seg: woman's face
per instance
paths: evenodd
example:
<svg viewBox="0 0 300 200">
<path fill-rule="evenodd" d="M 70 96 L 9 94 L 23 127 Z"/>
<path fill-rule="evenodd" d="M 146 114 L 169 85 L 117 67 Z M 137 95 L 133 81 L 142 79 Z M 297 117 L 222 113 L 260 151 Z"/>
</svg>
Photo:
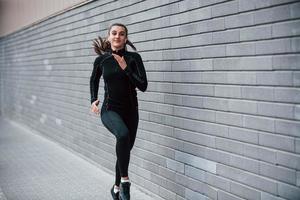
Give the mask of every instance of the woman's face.
<svg viewBox="0 0 300 200">
<path fill-rule="evenodd" d="M 117 50 L 122 49 L 125 45 L 127 38 L 125 28 L 121 26 L 113 26 L 110 31 L 108 39 L 111 44 L 112 51 L 113 50 Z"/>
</svg>

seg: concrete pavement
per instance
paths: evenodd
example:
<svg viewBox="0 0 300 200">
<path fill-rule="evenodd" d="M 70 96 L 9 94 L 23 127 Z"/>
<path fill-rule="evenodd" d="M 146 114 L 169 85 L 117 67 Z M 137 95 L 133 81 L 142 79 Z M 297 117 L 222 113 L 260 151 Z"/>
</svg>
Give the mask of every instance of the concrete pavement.
<svg viewBox="0 0 300 200">
<path fill-rule="evenodd" d="M 107 200 L 112 199 L 109 191 L 114 181 L 114 177 L 110 174 L 102 170 L 98 167 L 69 151 L 58 144 L 33 132 L 25 127 L 13 122 L 0 117 L 0 200 L 85 200 Z M 132 184 L 131 195 L 133 200 L 152 200 L 154 199 L 141 191 Z"/>
</svg>

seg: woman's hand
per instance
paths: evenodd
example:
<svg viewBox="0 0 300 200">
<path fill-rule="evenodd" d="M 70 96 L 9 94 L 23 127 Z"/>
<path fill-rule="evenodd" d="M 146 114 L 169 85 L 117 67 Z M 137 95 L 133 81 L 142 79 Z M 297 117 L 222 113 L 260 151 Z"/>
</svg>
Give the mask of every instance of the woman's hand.
<svg viewBox="0 0 300 200">
<path fill-rule="evenodd" d="M 120 56 L 116 54 L 111 54 L 114 56 L 115 60 L 117 60 L 118 63 L 123 70 L 127 67 L 127 64 L 124 58 L 124 56 L 120 57 Z"/>
<path fill-rule="evenodd" d="M 99 115 L 100 113 L 100 109 L 98 108 L 99 100 L 97 100 L 93 102 L 91 106 L 91 111 L 96 114 Z"/>
</svg>

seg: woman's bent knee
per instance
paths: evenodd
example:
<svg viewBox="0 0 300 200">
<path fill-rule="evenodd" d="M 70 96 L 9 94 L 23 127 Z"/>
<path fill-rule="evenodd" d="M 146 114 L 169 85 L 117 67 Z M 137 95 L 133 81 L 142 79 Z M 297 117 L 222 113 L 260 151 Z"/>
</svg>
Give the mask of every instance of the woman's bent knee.
<svg viewBox="0 0 300 200">
<path fill-rule="evenodd" d="M 125 142 L 129 142 L 130 141 L 129 138 L 129 133 L 128 129 L 126 130 L 127 129 L 120 131 L 116 134 L 116 136 L 117 140 Z"/>
</svg>

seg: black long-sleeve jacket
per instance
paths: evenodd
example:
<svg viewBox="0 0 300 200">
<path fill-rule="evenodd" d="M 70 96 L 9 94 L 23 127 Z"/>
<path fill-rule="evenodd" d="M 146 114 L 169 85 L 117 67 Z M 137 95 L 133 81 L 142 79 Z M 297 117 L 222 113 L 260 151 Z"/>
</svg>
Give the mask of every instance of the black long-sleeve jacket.
<svg viewBox="0 0 300 200">
<path fill-rule="evenodd" d="M 123 49 L 117 52 L 111 51 L 99 56 L 95 59 L 94 64 L 93 70 L 90 79 L 90 83 L 91 103 L 98 99 L 98 95 L 99 81 L 101 76 L 103 75 L 104 83 L 104 87 L 105 91 L 103 104 L 108 107 L 112 107 L 122 108 L 126 109 L 126 108 L 138 105 L 137 98 L 136 88 L 144 92 L 147 88 L 148 83 L 145 69 L 141 57 L 138 53 L 126 51 L 127 50 Z M 128 66 L 123 70 L 113 56 L 112 53 L 119 54 L 117 55 L 123 56 Z"/>
</svg>

